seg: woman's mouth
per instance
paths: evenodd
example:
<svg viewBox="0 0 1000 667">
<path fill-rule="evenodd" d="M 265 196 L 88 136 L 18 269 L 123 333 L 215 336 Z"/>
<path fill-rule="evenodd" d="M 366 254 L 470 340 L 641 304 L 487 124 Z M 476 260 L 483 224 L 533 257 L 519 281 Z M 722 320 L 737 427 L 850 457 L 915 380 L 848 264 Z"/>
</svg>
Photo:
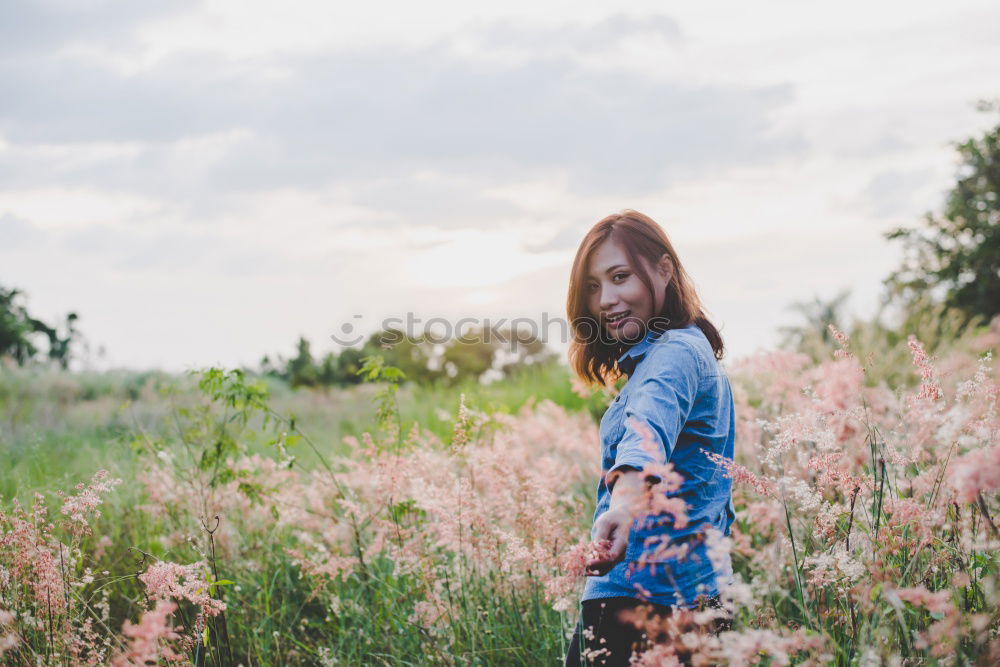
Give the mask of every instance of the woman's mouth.
<svg viewBox="0 0 1000 667">
<path fill-rule="evenodd" d="M 613 330 L 621 327 L 630 313 L 630 311 L 624 311 L 622 312 L 607 316 L 605 319 L 606 324 L 609 329 Z"/>
</svg>

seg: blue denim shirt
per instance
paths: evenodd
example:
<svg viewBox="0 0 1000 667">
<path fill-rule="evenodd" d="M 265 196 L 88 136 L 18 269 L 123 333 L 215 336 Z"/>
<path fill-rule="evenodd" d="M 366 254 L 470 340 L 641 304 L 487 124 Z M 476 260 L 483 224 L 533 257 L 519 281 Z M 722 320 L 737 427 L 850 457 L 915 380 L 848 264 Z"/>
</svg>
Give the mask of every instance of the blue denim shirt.
<svg viewBox="0 0 1000 667">
<path fill-rule="evenodd" d="M 735 435 L 735 412 L 729 379 L 715 357 L 710 343 L 695 324 L 684 328 L 648 333 L 644 339 L 627 350 L 618 361 L 620 368 L 628 374 L 628 381 L 603 416 L 600 426 L 602 466 L 604 473 L 598 485 L 594 522 L 609 508 L 611 494 L 605 482 L 607 473 L 627 466 L 641 470 L 649 463 L 669 463 L 685 478 L 680 488 L 668 495 L 682 498 L 688 506 L 688 524 L 684 528 L 642 517 L 633 522 L 624 559 L 604 575 L 588 577 L 582 600 L 622 596 L 638 597 L 663 605 L 694 606 L 697 595 L 717 595 L 720 581 L 732 581 L 731 563 L 727 555 L 718 573 L 712 566 L 701 531 L 709 524 L 728 536 L 735 516 L 731 491 L 732 483 L 724 468 L 712 462 L 701 449 L 733 459 Z M 648 537 L 670 535 L 670 545 L 688 543 L 687 557 L 654 554 L 658 545 L 645 543 Z M 648 426 L 661 450 L 651 451 L 641 448 L 642 436 L 627 422 L 632 417 Z M 644 566 L 636 563 L 645 553 Z"/>
</svg>

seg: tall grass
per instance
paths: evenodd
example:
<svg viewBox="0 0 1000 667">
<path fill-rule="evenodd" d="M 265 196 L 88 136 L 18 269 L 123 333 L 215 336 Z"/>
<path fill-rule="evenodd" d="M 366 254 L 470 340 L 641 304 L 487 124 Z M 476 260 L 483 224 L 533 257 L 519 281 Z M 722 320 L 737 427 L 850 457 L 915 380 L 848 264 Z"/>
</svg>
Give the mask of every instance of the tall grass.
<svg viewBox="0 0 1000 667">
<path fill-rule="evenodd" d="M 581 555 L 586 551 L 599 460 L 596 424 L 608 394 L 577 395 L 562 368 L 542 366 L 495 384 L 425 387 L 378 383 L 336 392 L 291 392 L 279 384 L 217 369 L 126 394 L 62 397 L 53 378 L 50 393 L 25 387 L 29 400 L 10 400 L 26 376 L 4 376 L 3 491 L 0 519 L 0 649 L 7 664 L 139 664 L 148 659 L 205 665 L 306 665 L 361 664 L 531 665 L 559 663 L 576 617 Z M 909 382 L 872 381 L 866 361 L 845 335 L 838 354 L 817 362 L 795 353 L 765 353 L 729 366 L 738 410 L 738 460 L 716 460 L 733 481 L 738 516 L 730 537 L 706 534 L 713 551 L 731 556 L 738 580 L 722 587 L 731 631 L 707 633 L 707 616 L 682 616 L 644 625 L 655 642 L 639 664 L 875 664 L 990 664 L 1000 657 L 996 517 L 1000 487 L 1000 425 L 995 356 L 1000 332 L 988 332 L 972 347 L 942 345 L 932 359 L 915 339 L 907 341 Z"/>
</svg>

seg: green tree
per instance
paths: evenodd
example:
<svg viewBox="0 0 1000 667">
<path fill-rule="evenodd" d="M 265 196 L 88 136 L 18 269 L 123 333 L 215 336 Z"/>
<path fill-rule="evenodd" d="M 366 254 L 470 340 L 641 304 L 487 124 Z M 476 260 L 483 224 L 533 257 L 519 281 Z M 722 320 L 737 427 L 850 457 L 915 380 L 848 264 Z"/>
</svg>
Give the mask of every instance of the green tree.
<svg viewBox="0 0 1000 667">
<path fill-rule="evenodd" d="M 825 301 L 815 296 L 812 301 L 793 303 L 790 308 L 800 314 L 805 321 L 795 326 L 786 326 L 778 328 L 782 338 L 782 347 L 791 349 L 807 354 L 816 361 L 828 358 L 830 350 L 835 349 L 837 345 L 829 328 L 830 324 L 844 331 L 843 318 L 843 309 L 850 295 L 850 290 L 843 290 L 829 300 Z"/>
<path fill-rule="evenodd" d="M 527 366 L 546 363 L 554 361 L 558 355 L 547 347 L 543 341 L 530 332 L 520 328 L 513 330 L 507 328 L 499 331 L 502 337 L 500 369 L 507 377 Z"/>
<path fill-rule="evenodd" d="M 364 364 L 362 360 L 367 354 L 364 350 L 357 348 L 345 348 L 338 354 L 336 362 L 336 370 L 334 375 L 337 384 L 345 385 L 354 384 L 360 384 L 363 380 L 359 374 Z"/>
<path fill-rule="evenodd" d="M 286 373 L 289 384 L 293 387 L 304 386 L 315 386 L 319 384 L 319 373 L 312 356 L 309 341 L 301 335 L 297 345 L 297 355 L 289 361 Z"/>
<path fill-rule="evenodd" d="M 281 378 L 285 378 L 285 373 L 280 369 L 283 362 L 279 354 L 276 360 L 271 359 L 270 355 L 264 355 L 261 360 L 259 373 L 263 375 Z"/>
<path fill-rule="evenodd" d="M 443 372 L 440 368 L 432 367 L 432 361 L 435 357 L 435 345 L 424 336 L 411 337 L 401 330 L 391 328 L 371 335 L 362 349 L 369 355 L 379 355 L 383 357 L 386 364 L 400 369 L 405 375 L 407 379 L 421 385 L 430 383 L 443 376 Z"/>
<path fill-rule="evenodd" d="M 318 380 L 321 385 L 328 387 L 333 385 L 340 384 L 338 374 L 338 362 L 337 355 L 332 352 L 328 352 L 322 359 L 318 368 Z"/>
<path fill-rule="evenodd" d="M 59 364 L 61 368 L 66 369 L 71 358 L 71 345 L 78 337 L 78 332 L 74 326 L 79 317 L 74 313 L 67 314 L 64 327 L 65 332 L 62 336 L 57 329 L 30 315 L 24 302 L 22 291 L 16 288 L 10 289 L 0 287 L 0 355 L 10 355 L 20 366 L 36 359 L 39 349 L 31 338 L 44 336 L 48 341 L 48 357 Z"/>
<path fill-rule="evenodd" d="M 479 379 L 488 369 L 492 368 L 498 351 L 502 344 L 501 337 L 497 335 L 495 331 L 484 331 L 480 329 L 470 329 L 447 343 L 442 358 L 448 381 L 453 383 L 457 383 L 467 378 Z"/>
<path fill-rule="evenodd" d="M 66 318 L 64 328 L 66 332 L 65 336 L 60 336 L 58 330 L 37 320 L 32 320 L 36 331 L 45 335 L 49 342 L 48 355 L 50 359 L 58 363 L 63 370 L 67 370 L 70 357 L 70 345 L 77 334 L 75 326 L 78 316 L 74 313 L 69 313 Z"/>
<path fill-rule="evenodd" d="M 30 339 L 30 335 L 35 330 L 31 324 L 32 320 L 21 300 L 23 293 L 17 289 L 8 289 L 0 287 L 0 354 L 11 355 L 19 365 L 23 365 L 37 353 L 37 349 Z"/>
<path fill-rule="evenodd" d="M 380 357 L 385 366 L 398 369 L 408 382 L 427 385 L 440 381 L 455 383 L 467 378 L 481 379 L 483 374 L 492 367 L 507 375 L 521 367 L 551 361 L 555 356 L 540 340 L 523 332 L 516 335 L 507 330 L 486 332 L 476 329 L 440 345 L 424 336 L 409 337 L 397 328 L 373 332 L 361 346 L 344 348 L 339 353 L 327 352 L 318 363 L 314 358 L 309 341 L 302 337 L 298 340 L 296 356 L 287 362 L 279 355 L 276 361 L 267 356 L 261 358 L 259 373 L 284 378 L 292 387 L 307 386 L 345 386 L 362 382 L 361 374 L 365 373 L 365 358 Z"/>
<path fill-rule="evenodd" d="M 902 265 L 885 280 L 891 297 L 909 311 L 928 293 L 948 307 L 957 309 L 969 320 L 979 317 L 988 319 L 1000 312 L 1000 123 L 980 137 L 974 137 L 956 145 L 961 161 L 957 182 L 948 194 L 941 216 L 926 213 L 923 228 L 896 228 L 885 236 L 903 243 L 905 251 Z M 1000 103 L 980 103 L 980 112 L 1000 111 Z"/>
</svg>

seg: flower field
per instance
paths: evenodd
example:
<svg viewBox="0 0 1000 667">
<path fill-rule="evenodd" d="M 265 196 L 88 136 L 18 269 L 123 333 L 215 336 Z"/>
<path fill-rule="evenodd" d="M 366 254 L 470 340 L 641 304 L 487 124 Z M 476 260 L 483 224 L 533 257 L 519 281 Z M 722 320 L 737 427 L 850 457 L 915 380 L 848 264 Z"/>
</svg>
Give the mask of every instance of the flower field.
<svg viewBox="0 0 1000 667">
<path fill-rule="evenodd" d="M 88 470 L 73 470 L 78 484 L 38 483 L 61 464 L 35 451 L 34 468 L 10 467 L 0 505 L 0 653 L 4 664 L 129 665 L 560 665 L 575 622 L 599 468 L 597 421 L 610 392 L 572 396 L 567 374 L 525 387 L 517 409 L 489 409 L 472 398 L 440 400 L 423 420 L 406 418 L 407 395 L 384 368 L 373 368 L 369 395 L 334 398 L 352 415 L 374 399 L 377 409 L 363 428 L 348 424 L 335 440 L 314 434 L 258 381 L 216 368 L 199 373 L 196 386 L 141 396 L 130 410 L 80 413 L 115 425 L 95 432 L 115 445 L 86 445 Z M 884 372 L 888 351 L 858 350 L 845 334 L 834 332 L 841 348 L 817 362 L 800 353 L 773 351 L 726 363 L 738 409 L 737 461 L 717 461 L 733 479 L 737 518 L 730 536 L 708 535 L 714 550 L 730 550 L 737 582 L 724 590 L 724 609 L 676 615 L 663 625 L 637 618 L 658 642 L 638 664 L 837 664 L 848 665 L 997 664 L 1000 660 L 997 547 L 1000 543 L 1000 388 L 996 351 L 1000 346 L 1000 319 L 975 337 L 927 354 L 917 338 L 902 342 L 903 366 Z M 81 410 L 79 397 L 55 401 L 28 411 L 18 402 L 31 380 L 6 369 L 2 407 L 10 443 L 26 419 L 53 420 Z M 733 621 L 730 629 L 714 636 L 705 630 L 720 613 Z"/>
</svg>

